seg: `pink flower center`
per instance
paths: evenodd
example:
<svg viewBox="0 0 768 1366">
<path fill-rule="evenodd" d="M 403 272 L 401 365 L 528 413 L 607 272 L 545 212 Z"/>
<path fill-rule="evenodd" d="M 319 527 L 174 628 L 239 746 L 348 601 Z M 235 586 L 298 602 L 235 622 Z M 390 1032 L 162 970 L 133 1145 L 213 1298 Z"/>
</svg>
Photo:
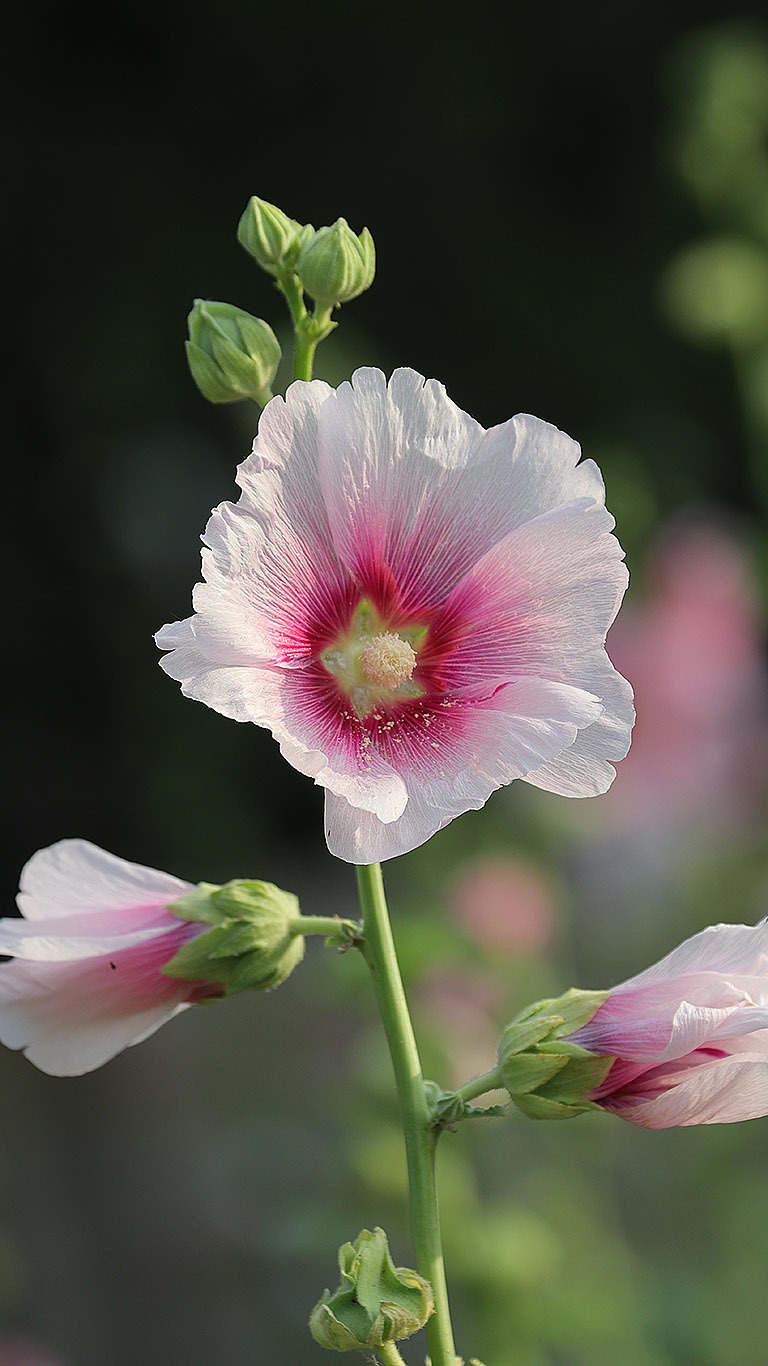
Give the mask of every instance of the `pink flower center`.
<svg viewBox="0 0 768 1366">
<path fill-rule="evenodd" d="M 358 716 L 363 719 L 380 703 L 389 703 L 421 696 L 424 689 L 413 676 L 418 663 L 416 646 L 426 637 L 426 627 L 412 623 L 396 625 L 384 621 L 368 599 L 362 599 L 347 629 L 321 652 L 320 661 L 350 700 Z"/>
</svg>

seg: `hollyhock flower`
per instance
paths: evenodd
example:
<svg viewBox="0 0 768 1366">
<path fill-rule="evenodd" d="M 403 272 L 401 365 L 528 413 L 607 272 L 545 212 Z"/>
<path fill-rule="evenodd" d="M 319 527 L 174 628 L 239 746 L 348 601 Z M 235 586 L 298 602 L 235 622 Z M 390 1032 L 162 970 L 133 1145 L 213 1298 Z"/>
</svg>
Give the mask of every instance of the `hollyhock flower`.
<svg viewBox="0 0 768 1366">
<path fill-rule="evenodd" d="M 186 694 L 230 717 L 270 728 L 289 762 L 326 789 L 326 833 L 331 852 L 355 864 L 387 859 L 411 850 L 464 811 L 481 807 L 495 789 L 518 778 L 569 797 L 604 793 L 615 775 L 612 763 L 626 753 L 633 716 L 630 689 L 606 657 L 605 636 L 624 592 L 627 578 L 599 472 L 567 435 L 533 417 L 522 415 L 487 431 L 452 403 L 441 385 L 401 368 L 388 381 L 377 369 L 362 369 L 336 391 L 320 381 L 296 383 L 264 409 L 251 455 L 238 469 L 239 501 L 218 506 L 204 531 L 203 577 L 193 594 L 194 617 L 163 627 L 155 639 L 169 653 L 161 663 Z"/>
<path fill-rule="evenodd" d="M 768 1114 L 768 919 L 755 926 L 719 924 L 692 937 L 651 968 L 613 989 L 589 1022 L 570 1036 L 570 1041 L 596 1054 L 616 1058 L 603 1081 L 584 1097 L 634 1123 L 652 1128 L 741 1121 Z"/>
<path fill-rule="evenodd" d="M 164 975 L 162 969 L 189 940 L 209 929 L 209 925 L 178 920 L 166 907 L 194 890 L 193 886 L 166 873 L 129 863 L 81 839 L 62 841 L 35 854 L 22 871 L 18 904 L 23 918 L 0 919 L 0 954 L 10 955 L 15 961 L 0 964 L 0 1043 L 23 1051 L 32 1063 L 51 1075 L 77 1075 L 98 1067 L 127 1046 L 142 1041 L 187 1005 L 224 994 L 221 983 L 183 980 Z"/>
</svg>

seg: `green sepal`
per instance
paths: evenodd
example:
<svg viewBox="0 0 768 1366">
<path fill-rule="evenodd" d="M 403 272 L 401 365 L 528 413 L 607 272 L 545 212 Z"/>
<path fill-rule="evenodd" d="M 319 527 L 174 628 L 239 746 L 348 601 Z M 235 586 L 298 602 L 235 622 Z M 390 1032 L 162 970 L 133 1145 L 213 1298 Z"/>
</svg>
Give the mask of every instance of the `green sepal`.
<svg viewBox="0 0 768 1366">
<path fill-rule="evenodd" d="M 201 882 L 192 891 L 177 899 L 168 905 L 167 909 L 181 920 L 217 924 L 223 923 L 224 917 L 212 895 L 220 890 L 220 885 Z"/>
<path fill-rule="evenodd" d="M 597 1011 L 608 998 L 610 991 L 587 990 L 571 988 L 561 996 L 542 1003 L 560 1017 L 561 1022 L 553 1029 L 552 1037 L 559 1038 L 567 1036 L 589 1023 Z"/>
<path fill-rule="evenodd" d="M 346 1243 L 339 1249 L 338 1260 L 342 1281 L 333 1295 L 327 1289 L 312 1313 L 309 1326 L 313 1337 L 321 1346 L 339 1351 L 356 1350 L 375 1350 L 384 1343 L 394 1343 L 410 1336 L 425 1324 L 435 1308 L 432 1291 L 428 1282 L 411 1269 L 393 1266 L 384 1229 L 377 1228 L 372 1232 L 364 1229 L 354 1243 Z"/>
<path fill-rule="evenodd" d="M 224 984 L 226 996 L 248 989 L 268 990 L 283 982 L 303 958 L 306 940 L 296 928 L 301 919 L 297 898 L 271 884 L 259 881 L 236 880 L 222 886 L 204 883 L 169 905 L 168 909 L 181 920 L 208 924 L 212 928 L 185 943 L 162 969 L 167 975 L 189 981 L 215 981 Z"/>
<path fill-rule="evenodd" d="M 590 1021 L 610 993 L 571 989 L 559 997 L 542 1000 L 522 1010 L 504 1030 L 499 1047 L 499 1072 L 505 1086 L 518 1107 L 531 1118 L 565 1118 L 596 1107 L 580 1099 L 602 1083 L 613 1062 L 612 1058 L 593 1054 L 570 1040 L 569 1036 Z"/>
<path fill-rule="evenodd" d="M 542 1055 L 535 1053 L 512 1054 L 499 1068 L 504 1085 L 513 1097 L 536 1090 L 556 1075 L 566 1064 L 568 1060 L 564 1057 Z"/>
<path fill-rule="evenodd" d="M 590 1102 L 581 1101 L 568 1104 L 531 1093 L 514 1098 L 516 1104 L 529 1118 L 551 1120 L 572 1118 L 589 1110 L 595 1110 L 600 1108 Z"/>
<path fill-rule="evenodd" d="M 613 1057 L 594 1055 L 582 1050 L 582 1057 L 572 1055 L 563 1057 L 561 1066 L 551 1079 L 538 1088 L 537 1094 L 552 1100 L 569 1103 L 580 1098 L 601 1085 L 614 1062 Z"/>
<path fill-rule="evenodd" d="M 525 1015 L 521 1013 L 508 1024 L 502 1034 L 498 1051 L 499 1064 L 503 1066 L 507 1058 L 524 1052 L 548 1037 L 553 1036 L 553 1032 L 561 1021 L 562 1016 L 545 1014 Z"/>
</svg>

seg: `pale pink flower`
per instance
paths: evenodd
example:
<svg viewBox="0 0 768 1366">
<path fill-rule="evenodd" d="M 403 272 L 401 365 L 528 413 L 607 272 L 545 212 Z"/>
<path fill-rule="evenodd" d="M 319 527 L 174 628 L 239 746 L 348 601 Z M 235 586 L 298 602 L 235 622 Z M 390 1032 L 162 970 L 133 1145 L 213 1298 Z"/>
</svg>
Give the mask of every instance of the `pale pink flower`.
<svg viewBox="0 0 768 1366">
<path fill-rule="evenodd" d="M 765 662 L 765 644 L 756 584 L 744 548 L 724 529 L 707 524 L 672 527 L 652 550 L 649 562 L 649 591 L 644 605 L 623 613 L 611 637 L 611 648 L 618 665 L 632 678 L 638 705 L 638 720 L 632 747 L 613 794 L 610 818 L 677 830 L 682 823 L 705 816 L 709 824 L 743 820 L 745 814 L 765 792 L 766 759 L 768 755 L 768 673 Z"/>
<path fill-rule="evenodd" d="M 13 956 L 14 961 L 0 964 L 0 1042 L 13 1049 L 23 1049 L 30 1062 L 52 1075 L 78 1075 L 100 1066 L 128 1045 L 139 1043 L 187 1005 L 224 993 L 219 983 L 180 981 L 160 971 L 187 941 L 209 928 L 206 924 L 186 922 L 175 917 L 166 907 L 195 888 L 171 875 L 127 862 L 81 839 L 64 840 L 33 855 L 22 871 L 18 904 L 23 917 L 0 919 L 0 954 Z"/>
<path fill-rule="evenodd" d="M 265 407 L 252 452 L 238 470 L 239 502 L 220 504 L 205 528 L 202 583 L 193 592 L 194 617 L 161 628 L 156 642 L 171 652 L 161 663 L 186 693 L 225 715 L 270 728 L 289 762 L 326 789 L 326 831 L 330 851 L 352 863 L 369 863 L 404 853 L 517 777 L 570 797 L 605 792 L 628 745 L 633 715 L 630 688 L 611 665 L 603 645 L 627 582 L 598 469 L 564 433 L 530 416 L 520 416 L 487 431 L 451 402 L 442 386 L 404 368 L 387 379 L 376 369 L 362 369 L 336 391 L 320 381 L 295 384 Z"/>
<path fill-rule="evenodd" d="M 415 1011 L 425 1029 L 439 1046 L 448 1070 L 447 1084 L 458 1086 L 470 1076 L 486 1071 L 489 1053 L 493 1054 L 498 1032 L 499 988 L 489 973 L 474 970 L 465 963 L 459 971 L 452 968 L 434 970 L 422 978 L 414 994 Z"/>
<path fill-rule="evenodd" d="M 689 939 L 655 965 L 614 989 L 589 1023 L 570 1038 L 591 1052 L 616 1059 L 602 1084 L 585 1097 L 631 1122 L 651 1128 L 741 1121 L 768 1114 L 768 919 L 755 926 L 716 924 Z"/>
</svg>

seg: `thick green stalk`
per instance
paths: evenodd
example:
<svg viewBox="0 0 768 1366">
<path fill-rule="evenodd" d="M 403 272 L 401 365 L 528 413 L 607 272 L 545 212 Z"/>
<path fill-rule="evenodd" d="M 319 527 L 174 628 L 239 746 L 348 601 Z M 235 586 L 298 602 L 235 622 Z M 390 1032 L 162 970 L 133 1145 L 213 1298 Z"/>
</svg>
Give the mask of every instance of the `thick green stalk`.
<svg viewBox="0 0 768 1366">
<path fill-rule="evenodd" d="M 312 339 L 305 330 L 297 327 L 295 335 L 294 379 L 311 381 L 315 354 L 319 339 Z"/>
<path fill-rule="evenodd" d="M 435 1132 L 432 1128 L 419 1057 L 396 955 L 385 897 L 380 864 L 357 867 L 357 880 L 363 919 L 364 938 L 361 948 L 370 969 L 393 1064 L 404 1132 L 410 1195 L 411 1218 L 418 1270 L 431 1283 L 436 1310 L 425 1327 L 432 1366 L 456 1366 L 457 1361 L 451 1326 L 440 1234 L 435 1179 Z"/>
</svg>

